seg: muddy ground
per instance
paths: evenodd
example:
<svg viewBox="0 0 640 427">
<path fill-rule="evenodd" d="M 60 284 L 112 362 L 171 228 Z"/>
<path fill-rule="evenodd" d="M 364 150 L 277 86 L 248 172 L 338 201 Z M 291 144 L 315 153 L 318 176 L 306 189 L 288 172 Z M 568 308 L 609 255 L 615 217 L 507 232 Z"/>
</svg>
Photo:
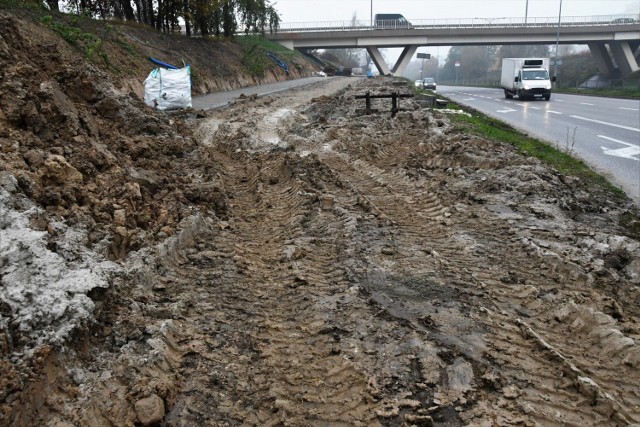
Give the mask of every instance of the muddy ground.
<svg viewBox="0 0 640 427">
<path fill-rule="evenodd" d="M 90 79 L 86 65 L 66 66 L 51 78 L 26 56 L 8 63 L 28 41 L 18 31 L 2 33 L 3 67 L 0 148 L 0 425 L 101 426 L 165 425 L 170 426 L 362 426 L 631 425 L 640 423 L 640 243 L 621 220 L 638 213 L 630 202 L 566 176 L 505 144 L 461 133 L 452 121 L 453 112 L 421 108 L 414 100 L 401 100 L 402 111 L 391 117 L 389 100 L 375 100 L 376 114 L 362 114 L 363 103 L 355 95 L 409 89 L 391 78 L 359 79 L 338 78 L 265 98 L 246 98 L 217 111 L 156 112 L 105 79 Z M 5 16 L 1 28 L 8 28 L 12 19 Z"/>
</svg>

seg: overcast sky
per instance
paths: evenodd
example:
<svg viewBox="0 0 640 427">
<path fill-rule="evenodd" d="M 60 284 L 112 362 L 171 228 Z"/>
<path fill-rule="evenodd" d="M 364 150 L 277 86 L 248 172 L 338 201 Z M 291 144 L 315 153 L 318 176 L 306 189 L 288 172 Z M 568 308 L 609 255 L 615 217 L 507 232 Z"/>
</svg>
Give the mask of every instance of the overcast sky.
<svg viewBox="0 0 640 427">
<path fill-rule="evenodd" d="M 528 6 L 527 17 L 558 17 L 560 2 L 562 1 L 562 16 L 591 16 L 595 15 L 640 14 L 640 0 L 275 0 L 271 1 L 280 15 L 283 23 L 329 21 L 350 21 L 355 11 L 358 19 L 369 20 L 372 13 L 401 13 L 409 20 L 471 18 L 524 17 Z"/>
</svg>

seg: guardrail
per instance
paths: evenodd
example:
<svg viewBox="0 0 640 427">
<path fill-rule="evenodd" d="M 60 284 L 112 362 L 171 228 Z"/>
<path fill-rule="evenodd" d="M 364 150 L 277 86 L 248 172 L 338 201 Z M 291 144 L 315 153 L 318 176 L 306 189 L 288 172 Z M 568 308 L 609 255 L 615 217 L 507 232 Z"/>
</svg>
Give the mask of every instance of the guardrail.
<svg viewBox="0 0 640 427">
<path fill-rule="evenodd" d="M 640 89 L 640 79 L 600 79 L 596 80 L 579 81 L 571 82 L 556 82 L 556 88 L 563 89 L 573 88 L 574 89 Z M 474 80 L 464 80 L 460 79 L 457 83 L 452 78 L 451 80 L 439 79 L 437 85 L 444 86 L 456 86 L 494 88 L 500 88 L 500 80 L 496 79 Z"/>
<path fill-rule="evenodd" d="M 403 29 L 446 29 L 469 28 L 533 28 L 558 27 L 558 18 L 549 17 L 545 18 L 535 17 L 529 17 L 526 22 L 522 16 L 514 18 L 478 18 L 456 19 L 422 20 L 411 20 L 407 22 L 402 22 L 389 20 L 385 21 L 329 21 L 294 23 L 282 23 L 277 31 L 281 33 L 294 32 L 344 31 L 375 30 L 382 29 L 386 30 Z M 640 24 L 640 15 L 602 15 L 600 16 L 575 16 L 561 17 L 560 27 L 599 26 L 620 26 Z"/>
</svg>

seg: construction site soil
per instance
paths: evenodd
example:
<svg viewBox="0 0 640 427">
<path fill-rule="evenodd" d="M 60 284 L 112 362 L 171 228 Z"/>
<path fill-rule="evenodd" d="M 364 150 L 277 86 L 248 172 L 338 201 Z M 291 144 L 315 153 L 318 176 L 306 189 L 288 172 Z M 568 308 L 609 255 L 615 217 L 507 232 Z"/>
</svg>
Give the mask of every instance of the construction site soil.
<svg viewBox="0 0 640 427">
<path fill-rule="evenodd" d="M 143 73 L 132 77 L 89 62 L 47 26 L 3 10 L 0 21 L 0 424 L 22 426 L 377 426 L 631 425 L 640 423 L 640 242 L 628 228 L 638 207 L 603 190 L 591 188 L 504 143 L 461 133 L 452 123 L 450 111 L 422 108 L 412 99 L 401 100 L 402 110 L 392 116 L 388 99 L 373 100 L 377 113 L 362 114 L 364 92 L 386 93 L 403 88 L 392 78 L 335 78 L 267 97 L 246 97 L 225 108 L 212 111 L 157 112 L 141 101 Z M 218 88 L 200 64 L 201 93 Z M 155 37 L 136 28 L 138 40 Z M 233 88 L 252 77 L 236 77 Z M 274 70 L 266 80 L 284 78 Z M 116 64 L 116 50 L 106 52 Z"/>
</svg>

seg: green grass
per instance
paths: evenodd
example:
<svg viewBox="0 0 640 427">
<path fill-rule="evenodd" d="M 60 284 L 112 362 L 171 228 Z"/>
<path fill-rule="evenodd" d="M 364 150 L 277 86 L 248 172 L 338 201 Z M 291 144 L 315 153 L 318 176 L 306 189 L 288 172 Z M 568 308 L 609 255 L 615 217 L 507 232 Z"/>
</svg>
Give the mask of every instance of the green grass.
<svg viewBox="0 0 640 427">
<path fill-rule="evenodd" d="M 459 114 L 449 116 L 452 122 L 458 131 L 492 140 L 507 143 L 515 147 L 521 154 L 536 157 L 548 165 L 553 167 L 560 173 L 577 177 L 589 187 L 596 186 L 608 191 L 620 200 L 626 199 L 625 193 L 620 189 L 610 183 L 601 175 L 594 171 L 582 161 L 571 156 L 571 134 L 567 135 L 565 150 L 524 134 L 511 126 L 499 120 L 492 118 L 470 108 L 450 102 L 447 108 L 461 109 L 470 113 L 471 117 Z"/>
<path fill-rule="evenodd" d="M 260 36 L 252 35 L 237 36 L 234 40 L 243 48 L 243 56 L 242 63 L 246 70 L 253 75 L 262 76 L 269 69 L 276 66 L 266 55 L 267 51 L 275 54 L 285 62 L 289 62 L 299 54 L 286 48 L 279 44 L 266 39 Z"/>
<path fill-rule="evenodd" d="M 259 48 L 266 52 L 268 51 L 285 56 L 291 57 L 296 53 L 286 48 L 280 44 L 256 35 L 237 35 L 234 40 L 244 47 L 254 47 Z"/>
<path fill-rule="evenodd" d="M 485 138 L 491 140 L 507 143 L 515 147 L 521 154 L 536 157 L 562 174 L 576 177 L 580 179 L 586 188 L 593 190 L 600 190 L 620 202 L 624 202 L 629 199 L 623 191 L 610 183 L 601 175 L 594 171 L 582 161 L 571 156 L 571 133 L 567 135 L 567 147 L 563 150 L 552 146 L 540 140 L 530 137 L 507 124 L 503 122 L 485 115 L 465 106 L 461 106 L 449 100 L 447 108 L 454 109 L 461 109 L 471 114 L 471 117 L 460 114 L 453 114 L 449 116 L 454 127 L 460 132 Z M 624 230 L 623 234 L 629 237 L 640 240 L 640 210 L 636 207 L 621 213 L 618 218 L 618 223 Z"/>
<path fill-rule="evenodd" d="M 636 88 L 604 88 L 600 89 L 580 88 L 558 88 L 554 90 L 556 93 L 577 94 L 596 96 L 623 98 L 640 99 L 640 87 Z"/>
<path fill-rule="evenodd" d="M 109 66 L 109 58 L 103 48 L 103 40 L 94 34 L 82 30 L 78 25 L 79 18 L 76 16 L 71 16 L 68 23 L 53 19 L 52 15 L 46 15 L 41 18 L 41 22 L 46 25 L 61 36 L 66 42 L 84 51 L 86 58 L 92 60 L 97 55 Z"/>
</svg>

